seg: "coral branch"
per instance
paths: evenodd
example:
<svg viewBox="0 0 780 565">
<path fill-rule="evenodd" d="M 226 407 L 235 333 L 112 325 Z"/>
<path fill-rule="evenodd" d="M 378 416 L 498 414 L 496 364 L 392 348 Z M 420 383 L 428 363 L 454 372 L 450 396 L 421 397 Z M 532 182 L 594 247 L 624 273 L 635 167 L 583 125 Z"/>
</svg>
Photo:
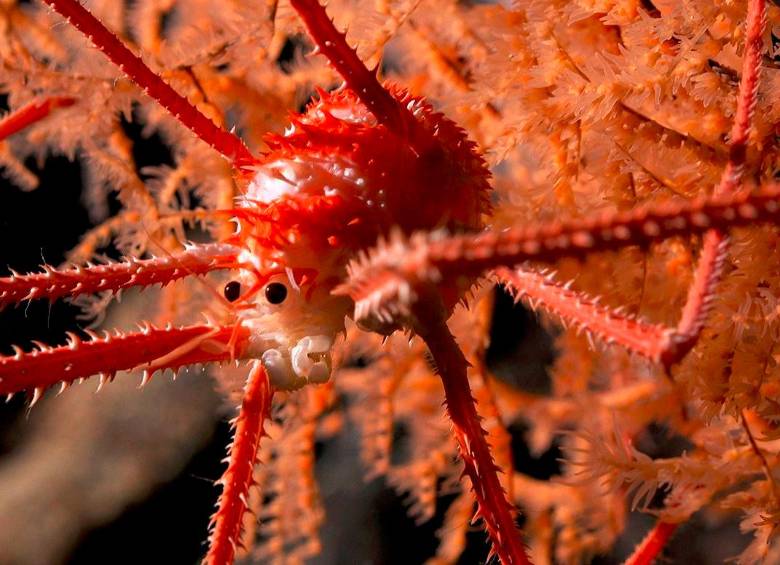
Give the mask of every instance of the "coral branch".
<svg viewBox="0 0 780 565">
<path fill-rule="evenodd" d="M 221 565 L 233 563 L 236 549 L 240 542 L 243 516 L 247 509 L 250 489 L 253 483 L 253 474 L 261 439 L 265 436 L 264 423 L 270 416 L 273 392 L 267 374 L 260 362 L 255 362 L 248 377 L 239 414 L 234 421 L 235 432 L 230 451 L 228 467 L 218 483 L 222 485 L 223 490 L 218 502 L 218 509 L 212 517 L 212 530 L 209 539 L 209 550 L 203 562 L 209 565 Z"/>
<path fill-rule="evenodd" d="M 746 39 L 735 119 L 732 125 L 729 147 L 729 158 L 718 185 L 714 192 L 715 196 L 735 194 L 742 184 L 747 144 L 757 101 L 761 64 L 762 36 L 766 21 L 766 0 L 749 0 L 746 21 Z M 727 242 L 726 235 L 715 229 L 706 232 L 701 258 L 694 283 L 689 291 L 686 304 L 679 324 L 677 337 L 681 347 L 677 347 L 678 357 L 666 361 L 676 361 L 694 346 L 703 327 L 706 305 L 711 299 L 722 268 L 722 262 L 725 257 Z"/>
<path fill-rule="evenodd" d="M 78 379 L 101 374 L 101 383 L 112 378 L 117 371 L 141 368 L 146 370 L 144 383 L 154 371 L 177 368 L 191 364 L 224 361 L 240 358 L 245 350 L 248 331 L 242 327 L 217 327 L 206 324 L 177 328 L 156 328 L 148 324 L 138 332 L 126 333 L 118 332 L 106 333 L 102 338 L 89 331 L 89 339 L 83 340 L 74 334 L 69 334 L 68 345 L 53 347 L 39 345 L 38 349 L 31 352 L 24 352 L 17 346 L 15 355 L 0 357 L 0 394 L 10 394 L 25 390 L 35 390 L 37 397 L 41 391 L 58 383 L 69 384 Z"/>
<path fill-rule="evenodd" d="M 233 246 L 222 244 L 209 244 L 190 247 L 179 254 L 142 260 L 132 258 L 122 262 L 61 269 L 45 266 L 43 272 L 23 275 L 15 274 L 9 277 L 0 278 L 0 309 L 10 304 L 28 300 L 46 298 L 53 300 L 66 296 L 74 296 L 105 291 L 116 291 L 136 286 L 141 287 L 157 284 L 164 284 L 192 275 L 202 275 L 211 271 L 236 267 L 239 250 Z"/>
<path fill-rule="evenodd" d="M 719 185 L 715 194 L 734 193 L 739 187 L 742 180 L 750 130 L 756 106 L 762 58 L 762 37 L 766 22 L 766 0 L 749 0 L 746 20 L 746 34 L 740 83 L 735 116 L 730 134 L 729 153 L 729 159 Z"/>
<path fill-rule="evenodd" d="M 197 136 L 233 162 L 236 167 L 250 165 L 256 161 L 241 139 L 233 133 L 217 126 L 206 116 L 184 97 L 177 92 L 152 70 L 96 18 L 76 0 L 45 0 L 46 3 L 59 13 L 81 32 L 117 66 L 127 76 Z"/>
<path fill-rule="evenodd" d="M 496 270 L 497 277 L 513 294 L 516 301 L 524 299 L 534 308 L 543 306 L 544 310 L 557 316 L 565 323 L 582 329 L 609 344 L 614 343 L 656 362 L 661 362 L 668 367 L 682 359 L 696 343 L 711 305 L 714 287 L 722 270 L 726 249 L 725 241 L 718 232 L 711 230 L 705 236 L 705 244 L 678 326 L 672 328 L 635 319 L 606 306 L 600 305 L 597 300 L 570 289 L 568 284 L 558 282 L 550 275 L 522 268 L 517 270 L 501 267 Z"/>
<path fill-rule="evenodd" d="M 677 529 L 678 524 L 665 522 L 659 520 L 653 528 L 636 548 L 632 555 L 627 558 L 623 565 L 651 565 L 656 559 L 668 541 Z"/>
<path fill-rule="evenodd" d="M 60 96 L 61 97 L 53 96 L 45 99 L 31 102 L 24 106 L 12 112 L 0 119 L 0 141 L 47 117 L 54 109 L 58 108 L 69 107 L 75 103 L 75 98 Z"/>
<path fill-rule="evenodd" d="M 291 4 L 304 22 L 319 51 L 327 57 L 331 64 L 345 80 L 348 86 L 368 108 L 378 121 L 394 132 L 403 133 L 403 121 L 401 117 L 406 111 L 377 80 L 376 73 L 367 69 L 354 50 L 347 44 L 345 34 L 337 30 L 318 0 L 291 0 Z"/>
<path fill-rule="evenodd" d="M 664 358 L 667 365 L 678 360 L 692 348 L 702 330 L 713 300 L 715 287 L 720 279 L 727 253 L 728 239 L 720 232 L 716 230 L 710 230 L 705 233 L 701 255 L 694 275 L 693 282 L 688 293 L 675 334 L 675 347 L 664 353 Z"/>
<path fill-rule="evenodd" d="M 481 426 L 467 376 L 467 362 L 445 323 L 443 309 L 435 307 L 437 303 L 432 296 L 430 300 L 422 301 L 416 311 L 417 319 L 415 330 L 426 342 L 444 386 L 448 413 L 452 422 L 461 457 L 464 463 L 465 474 L 469 476 L 478 505 L 477 515 L 483 519 L 495 553 L 505 565 L 518 564 L 530 564 L 523 546 L 522 535 L 514 520 L 514 509 L 508 501 L 498 477 L 499 469 L 495 463 L 486 440 L 486 432 Z"/>
</svg>

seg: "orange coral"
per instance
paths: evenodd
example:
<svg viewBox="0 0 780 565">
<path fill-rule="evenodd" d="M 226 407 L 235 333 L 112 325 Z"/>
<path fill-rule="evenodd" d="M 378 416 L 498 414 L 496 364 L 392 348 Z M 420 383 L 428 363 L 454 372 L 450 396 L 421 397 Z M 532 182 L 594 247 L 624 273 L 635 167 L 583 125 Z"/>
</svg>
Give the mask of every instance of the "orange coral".
<svg viewBox="0 0 780 565">
<path fill-rule="evenodd" d="M 442 239 L 442 234 L 395 239 L 353 268 L 349 285 L 363 325 L 385 330 L 425 314 L 403 303 L 403 284 L 420 293 L 443 280 L 457 290 L 446 301 L 453 304 L 486 268 L 531 259 L 555 261 L 559 284 L 527 270 L 502 276 L 522 292 L 531 277 L 539 289 L 527 299 L 574 326 L 558 335 L 559 356 L 551 370 L 551 394 L 531 395 L 492 376 L 483 359 L 489 330 L 483 313 L 458 310 L 450 326 L 471 365 L 470 378 L 499 465 L 511 470 L 511 456 L 504 428 L 514 417 L 526 420 L 530 445 L 540 452 L 559 440 L 565 455 L 560 477 L 540 485 L 516 469 L 504 486 L 525 514 L 533 562 L 576 562 L 610 550 L 625 527 L 628 505 L 659 516 L 650 546 L 697 512 L 742 512 L 744 528 L 756 537 L 739 558 L 745 563 L 777 560 L 776 527 L 780 513 L 775 486 L 780 384 L 774 343 L 780 330 L 776 299 L 780 292 L 777 231 L 758 222 L 775 221 L 780 79 L 771 29 L 780 19 L 778 8 L 759 1 L 517 1 L 511 8 L 433 0 L 422 2 L 334 2 L 330 8 L 366 61 L 385 53 L 385 73 L 465 127 L 493 167 L 494 209 L 489 228 L 513 228 L 497 237 Z M 220 242 L 232 228 L 218 210 L 232 209 L 238 189 L 230 168 L 138 90 L 47 10 L 9 2 L 0 7 L 1 87 L 17 117 L 38 100 L 72 100 L 22 131 L 0 143 L 0 165 L 22 188 L 36 185 L 23 157 L 51 152 L 80 156 L 88 170 L 85 191 L 96 226 L 70 257 L 82 263 L 111 245 L 133 258 L 151 252 L 180 256 L 186 229 L 196 224 Z M 371 473 L 383 474 L 410 498 L 420 520 L 432 517 L 441 485 L 457 483 L 456 447 L 440 417 L 444 390 L 426 360 L 423 344 L 394 337 L 385 345 L 352 329 L 343 355 L 359 349 L 371 357 L 368 367 L 341 369 L 327 388 L 302 390 L 268 432 L 285 443 L 263 445 L 255 479 L 276 496 L 261 514 L 273 527 L 262 535 L 262 557 L 301 559 L 316 551 L 321 511 L 311 459 L 289 443 L 311 446 L 317 434 L 327 434 L 337 397 L 362 399 L 347 408 L 362 432 L 363 456 Z M 282 45 L 301 30 L 286 4 L 263 7 L 237 1 L 215 11 L 211 2 L 149 2 L 90 2 L 90 9 L 126 43 L 142 48 L 165 80 L 219 126 L 235 123 L 251 150 L 264 150 L 263 131 L 278 131 L 313 86 L 335 84 L 338 80 L 318 57 L 277 64 Z M 162 136 L 173 150 L 173 164 L 141 171 L 136 164 L 119 116 L 131 117 Z M 185 324 L 212 298 L 203 286 L 183 281 L 161 291 L 159 318 Z M 452 562 L 462 549 L 472 503 L 459 483 L 442 534 L 439 559 Z M 652 458 L 640 448 L 652 425 L 659 422 L 689 442 L 688 453 Z M 393 461 L 392 428 L 399 421 L 408 425 L 411 449 L 404 462 Z M 478 227 L 481 201 L 460 218 L 449 228 Z M 299 491 L 288 490 L 280 478 L 292 467 L 301 475 Z M 115 192 L 123 208 L 117 216 L 106 218 L 108 197 Z M 441 368 L 457 356 L 445 345 L 434 353 Z M 727 253 L 720 232 L 697 236 L 709 228 L 732 229 Z M 526 230 L 521 227 L 564 217 L 582 219 Z M 692 283 L 698 297 L 715 297 L 705 305 L 685 300 Z M 228 139 L 221 152 L 250 159 Z M 668 372 L 627 352 L 626 348 L 667 365 Z M 645 343 L 614 337 L 625 328 L 631 338 L 645 331 Z M 233 344 L 235 335 L 221 335 L 203 343 Z M 625 347 L 586 343 L 594 335 Z M 760 83 L 744 69 L 762 69 Z M 481 259 L 464 268 L 464 254 Z M 395 122 L 386 107 L 375 114 Z M 407 203 L 413 213 L 425 211 L 416 202 Z M 643 320 L 627 319 L 617 305 Z M 662 491 L 661 507 L 650 503 Z M 193 195 L 203 208 L 188 206 Z"/>
</svg>

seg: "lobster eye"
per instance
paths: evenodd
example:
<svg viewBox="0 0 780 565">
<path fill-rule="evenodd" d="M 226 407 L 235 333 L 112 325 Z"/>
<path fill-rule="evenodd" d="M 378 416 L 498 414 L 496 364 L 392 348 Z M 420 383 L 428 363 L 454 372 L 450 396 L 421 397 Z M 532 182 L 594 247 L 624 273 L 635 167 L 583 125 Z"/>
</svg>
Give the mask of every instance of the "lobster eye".
<svg viewBox="0 0 780 565">
<path fill-rule="evenodd" d="M 281 283 L 275 282 L 266 286 L 265 291 L 265 296 L 269 303 L 274 304 L 280 304 L 286 299 L 287 295 L 287 289 L 285 285 Z"/>
<path fill-rule="evenodd" d="M 240 282 L 236 281 L 230 281 L 225 285 L 224 290 L 224 296 L 229 302 L 233 302 L 237 300 L 240 296 L 241 290 L 241 286 Z"/>
</svg>

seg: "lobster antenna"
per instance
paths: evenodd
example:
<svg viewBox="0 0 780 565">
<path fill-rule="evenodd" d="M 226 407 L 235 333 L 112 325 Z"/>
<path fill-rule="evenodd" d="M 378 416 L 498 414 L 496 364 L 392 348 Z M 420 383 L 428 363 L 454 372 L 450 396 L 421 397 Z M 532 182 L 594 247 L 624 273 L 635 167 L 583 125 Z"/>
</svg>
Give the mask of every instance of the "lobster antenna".
<svg viewBox="0 0 780 565">
<path fill-rule="evenodd" d="M 235 134 L 216 125 L 187 99 L 177 92 L 158 75 L 153 71 L 118 38 L 76 0 L 43 0 L 82 33 L 118 67 L 127 77 L 144 90 L 146 94 L 155 100 L 181 123 L 188 128 L 197 136 L 230 160 L 236 168 L 257 162 L 241 139 Z"/>
<path fill-rule="evenodd" d="M 347 44 L 345 33 L 338 31 L 318 0 L 291 0 L 291 4 L 304 22 L 311 37 L 315 43 L 319 52 L 325 55 L 331 64 L 343 78 L 348 86 L 367 107 L 379 122 L 395 133 L 405 134 L 405 123 L 410 123 L 410 119 L 404 120 L 404 114 L 413 119 L 411 115 L 379 82 L 376 75 L 376 69 L 370 71 L 357 55 L 356 51 Z"/>
</svg>

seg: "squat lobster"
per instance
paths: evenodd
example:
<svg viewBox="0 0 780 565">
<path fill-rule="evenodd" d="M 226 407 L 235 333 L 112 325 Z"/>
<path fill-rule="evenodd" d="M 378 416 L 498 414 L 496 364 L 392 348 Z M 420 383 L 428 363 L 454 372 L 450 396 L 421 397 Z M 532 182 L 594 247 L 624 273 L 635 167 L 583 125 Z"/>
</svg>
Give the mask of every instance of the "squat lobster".
<svg viewBox="0 0 780 565">
<path fill-rule="evenodd" d="M 493 549 L 503 563 L 528 563 L 512 508 L 504 493 L 472 399 L 463 355 L 445 324 L 453 309 L 478 279 L 487 273 L 521 296 L 607 340 L 670 367 L 690 351 L 702 329 L 712 294 L 721 272 L 726 248 L 725 230 L 733 226 L 776 221 L 780 190 L 775 184 L 751 194 L 737 193 L 755 98 L 766 8 L 764 0 L 750 1 L 746 48 L 737 113 L 731 137 L 731 155 L 721 183 L 712 198 L 497 233 L 483 229 L 490 212 L 488 174 L 484 160 L 462 130 L 423 101 L 395 87 L 384 87 L 363 64 L 315 0 L 291 0 L 317 46 L 346 81 L 346 89 L 322 94 L 283 136 L 269 136 L 269 152 L 255 157 L 237 136 L 217 126 L 155 74 L 84 8 L 72 0 L 45 0 L 83 33 L 133 80 L 194 133 L 229 160 L 244 191 L 237 208 L 222 211 L 236 219 L 239 229 L 220 243 L 194 246 L 172 256 L 0 278 L 0 306 L 35 299 L 48 299 L 162 283 L 218 270 L 234 273 L 219 299 L 228 311 L 224 320 L 178 328 L 146 328 L 136 333 L 81 338 L 72 334 L 69 344 L 0 358 L 0 394 L 33 391 L 33 404 L 46 388 L 98 374 L 103 384 L 121 370 L 142 368 L 147 379 L 156 371 L 192 364 L 247 359 L 254 361 L 245 389 L 218 509 L 214 516 L 207 563 L 228 563 L 233 561 L 264 421 L 268 418 L 274 389 L 291 390 L 330 379 L 330 348 L 351 312 L 359 326 L 385 335 L 400 330 L 415 332 L 426 342 L 443 382 L 455 434 Z M 689 233 L 704 233 L 702 253 L 680 322 L 674 329 L 626 318 L 524 265 L 529 260 L 552 261 L 565 256 L 650 242 Z M 70 102 L 49 100 L 21 110 L 0 122 L 0 139 Z M 655 554 L 640 547 L 632 562 L 647 563 Z"/>
</svg>

